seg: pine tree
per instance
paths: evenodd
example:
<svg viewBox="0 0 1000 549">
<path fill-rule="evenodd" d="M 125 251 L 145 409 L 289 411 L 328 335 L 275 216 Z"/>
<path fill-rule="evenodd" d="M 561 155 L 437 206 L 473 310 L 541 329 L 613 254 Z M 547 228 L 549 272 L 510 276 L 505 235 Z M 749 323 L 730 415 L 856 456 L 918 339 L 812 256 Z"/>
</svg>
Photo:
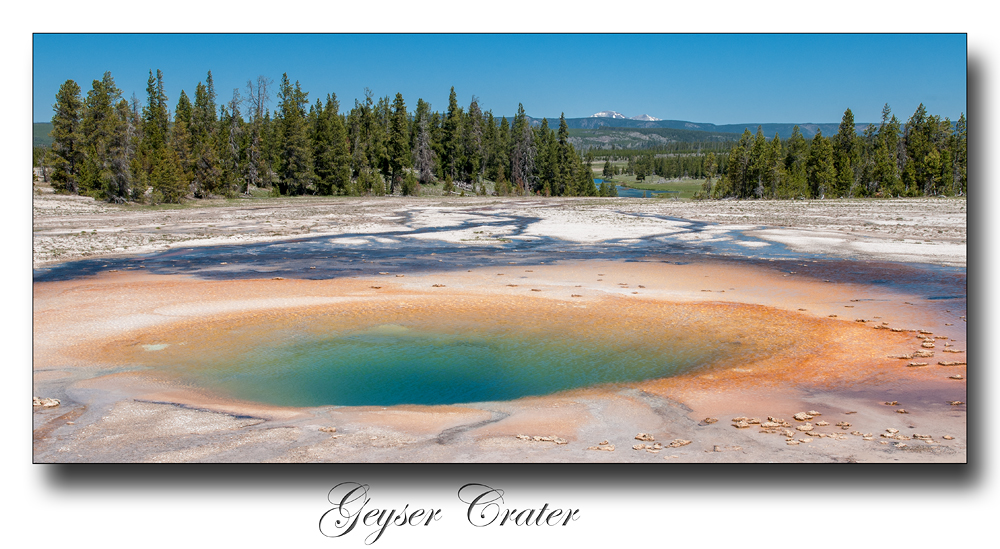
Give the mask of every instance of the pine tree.
<svg viewBox="0 0 1000 549">
<path fill-rule="evenodd" d="M 234 198 L 241 190 L 243 179 L 242 147 L 243 123 L 240 107 L 242 100 L 238 89 L 234 89 L 232 99 L 223 109 L 223 115 L 220 121 L 220 132 L 224 137 L 224 145 L 221 157 L 222 171 L 222 190 L 227 198 Z M 249 188 L 245 188 L 246 193 L 249 194 Z"/>
<path fill-rule="evenodd" d="M 281 138 L 281 161 L 279 173 L 281 194 L 303 194 L 313 186 L 315 178 L 312 151 L 309 140 L 306 117 L 307 93 L 303 92 L 298 81 L 292 86 L 286 72 L 282 77 L 278 95 L 280 101 L 278 109 L 279 115 L 278 121 Z"/>
<path fill-rule="evenodd" d="M 744 188 L 740 196 L 747 197 L 763 198 L 766 190 L 765 187 L 766 177 L 769 170 L 767 150 L 767 141 L 762 132 L 762 128 L 759 125 L 750 147 L 748 166 L 748 170 L 745 183 Z"/>
<path fill-rule="evenodd" d="M 872 177 L 880 192 L 886 196 L 899 195 L 903 189 L 900 174 L 900 160 L 897 156 L 900 148 L 900 125 L 898 119 L 892 115 L 889 105 L 885 103 L 882 113 L 882 119 L 876 137 L 874 157 L 874 164 Z"/>
<path fill-rule="evenodd" d="M 510 173 L 511 147 L 511 129 L 507 119 L 504 115 L 501 120 L 494 146 L 493 152 L 491 156 L 493 160 L 493 165 L 491 173 L 494 180 L 499 181 L 502 176 L 506 185 L 509 187 L 511 179 Z"/>
<path fill-rule="evenodd" d="M 536 150 L 535 163 L 537 182 L 532 190 L 551 197 L 556 188 L 558 171 L 558 158 L 557 143 L 552 131 L 548 128 L 548 121 L 543 117 L 540 127 L 534 131 L 534 145 Z"/>
<path fill-rule="evenodd" d="M 143 111 L 144 129 L 144 147 L 151 150 L 159 149 L 166 146 L 169 127 L 169 115 L 167 107 L 167 99 L 164 88 L 162 71 L 156 70 L 156 77 L 150 70 L 147 85 L 147 102 Z"/>
<path fill-rule="evenodd" d="M 446 174 L 450 174 L 453 179 L 458 175 L 457 168 L 459 161 L 459 149 L 461 138 L 461 123 L 462 113 L 457 103 L 457 98 L 454 87 L 451 87 L 448 110 L 443 125 L 443 137 L 442 141 L 443 147 L 442 163 Z"/>
<path fill-rule="evenodd" d="M 179 163 L 179 159 L 175 151 L 167 146 L 152 150 L 151 159 L 152 170 L 149 177 L 149 182 L 153 189 L 153 203 L 163 202 L 174 203 L 179 202 L 186 189 L 186 183 L 182 178 L 182 174 Z"/>
<path fill-rule="evenodd" d="M 564 113 L 561 113 L 559 126 L 557 134 L 555 166 L 554 175 L 555 191 L 557 195 L 579 195 L 583 189 L 579 182 L 575 180 L 573 173 L 577 164 L 574 160 L 575 152 L 569 142 L 568 125 L 565 119 Z"/>
<path fill-rule="evenodd" d="M 499 136 L 499 130 L 497 121 L 491 111 L 487 111 L 484 116 L 483 127 L 483 136 L 482 145 L 480 148 L 480 157 L 478 177 L 481 179 L 490 179 L 496 181 L 494 176 L 495 170 L 497 143 Z"/>
<path fill-rule="evenodd" d="M 738 142 L 730 151 L 728 155 L 728 167 L 726 180 L 724 184 L 716 186 L 717 192 L 724 196 L 734 195 L 739 198 L 745 198 L 750 196 L 752 187 L 751 160 L 751 151 L 753 138 L 748 129 L 745 129 Z"/>
<path fill-rule="evenodd" d="M 418 196 L 420 191 L 420 184 L 416 177 L 412 171 L 406 171 L 401 184 L 401 194 L 404 196 Z"/>
<path fill-rule="evenodd" d="M 208 85 L 198 82 L 195 92 L 195 101 L 193 109 L 190 129 L 191 137 L 191 156 L 193 160 L 193 181 L 194 193 L 196 197 L 207 197 L 221 188 L 222 167 L 217 144 L 218 122 L 216 110 L 216 96 L 211 71 L 209 71 L 207 77 Z"/>
<path fill-rule="evenodd" d="M 963 195 L 967 194 L 967 122 L 963 112 L 956 124 L 954 147 L 952 154 L 954 165 L 956 188 L 956 194 Z"/>
<path fill-rule="evenodd" d="M 854 196 L 856 184 L 855 175 L 855 168 L 858 161 L 858 150 L 856 146 L 856 136 L 854 119 L 852 111 L 848 107 L 843 116 L 838 133 L 833 139 L 833 145 L 834 162 L 837 173 L 835 185 L 830 191 L 837 196 Z"/>
<path fill-rule="evenodd" d="M 764 185 L 766 189 L 766 194 L 768 198 L 785 198 L 779 194 L 785 178 L 784 165 L 784 157 L 782 143 L 777 133 L 776 133 L 767 148 L 765 166 L 766 164 L 766 172 L 764 178 Z"/>
<path fill-rule="evenodd" d="M 89 194 L 111 200 L 116 199 L 111 190 L 113 183 L 112 160 L 110 148 L 119 124 L 115 107 L 120 98 L 121 93 L 116 86 L 110 72 L 106 72 L 101 80 L 94 80 L 91 89 L 84 102 L 84 115 L 81 125 L 84 159 L 81 169 L 80 186 Z"/>
<path fill-rule="evenodd" d="M 515 116 L 511 134 L 513 142 L 512 149 L 511 165 L 512 181 L 519 195 L 524 195 L 531 191 L 535 184 L 535 168 L 536 150 L 534 142 L 534 134 L 527 120 L 523 105 L 519 103 L 518 111 Z"/>
<path fill-rule="evenodd" d="M 796 125 L 788 142 L 784 160 L 784 169 L 786 176 L 785 194 L 790 197 L 805 197 L 810 196 L 809 188 L 807 182 L 807 165 L 809 145 L 802 134 L 800 128 Z"/>
<path fill-rule="evenodd" d="M 928 181 L 928 171 L 925 164 L 925 160 L 933 147 L 930 141 L 927 113 L 922 102 L 905 125 L 903 131 L 903 141 L 906 158 L 902 172 L 902 177 L 904 192 L 907 196 L 917 196 L 922 192 Z"/>
<path fill-rule="evenodd" d="M 811 143 L 807 165 L 807 179 L 811 196 L 822 199 L 836 183 L 836 177 L 837 173 L 834 165 L 833 148 L 829 140 L 823 137 L 822 131 L 818 130 Z"/>
<path fill-rule="evenodd" d="M 393 193 L 396 186 L 402 183 L 405 169 L 411 165 L 409 153 L 409 122 L 408 115 L 402 95 L 397 93 L 393 104 L 388 141 L 389 170 L 391 174 L 389 193 Z"/>
<path fill-rule="evenodd" d="M 171 132 L 171 145 L 178 154 L 181 169 L 184 175 L 184 179 L 189 181 L 194 179 L 194 160 L 191 153 L 192 143 L 191 127 L 193 107 L 186 93 L 182 89 L 174 114 L 174 120 Z"/>
<path fill-rule="evenodd" d="M 72 80 L 68 80 L 61 85 L 56 95 L 56 102 L 53 106 L 54 114 L 52 120 L 53 128 L 51 132 L 54 170 L 52 175 L 53 187 L 57 190 L 65 191 L 74 194 L 78 193 L 79 169 L 83 159 L 83 151 L 81 129 L 81 121 L 83 104 L 80 95 L 80 87 Z"/>
<path fill-rule="evenodd" d="M 140 147 L 147 181 L 153 190 L 152 202 L 179 202 L 185 193 L 187 186 L 177 153 L 169 144 L 170 123 L 162 71 L 157 70 L 155 79 L 151 70 L 147 84 L 147 103 L 143 111 L 143 133 Z"/>
<path fill-rule="evenodd" d="M 478 98 L 473 96 L 466 116 L 464 116 L 462 126 L 463 130 L 462 163 L 462 178 L 475 182 L 481 174 L 484 138 L 484 124 L 483 115 L 478 103 Z"/>
<path fill-rule="evenodd" d="M 875 179 L 875 174 L 876 154 L 878 142 L 877 137 L 877 129 L 875 125 L 871 124 L 865 127 L 863 134 L 857 140 L 857 146 L 859 150 L 859 163 L 855 168 L 857 187 L 854 196 L 861 196 L 868 197 L 874 195 L 877 191 L 877 183 Z"/>
<path fill-rule="evenodd" d="M 335 168 L 334 159 L 334 145 L 332 133 L 332 117 L 319 98 L 313 108 L 315 118 L 312 137 L 314 170 L 318 194 L 325 195 L 334 195 L 333 174 Z M 330 101 L 331 96 L 327 95 L 327 105 Z"/>
</svg>

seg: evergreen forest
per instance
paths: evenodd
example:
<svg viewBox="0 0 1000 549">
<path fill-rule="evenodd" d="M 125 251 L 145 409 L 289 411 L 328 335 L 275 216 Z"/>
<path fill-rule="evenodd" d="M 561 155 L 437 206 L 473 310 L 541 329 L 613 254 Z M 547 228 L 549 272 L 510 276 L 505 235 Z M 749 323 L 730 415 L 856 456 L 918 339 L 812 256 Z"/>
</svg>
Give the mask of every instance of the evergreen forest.
<svg viewBox="0 0 1000 549">
<path fill-rule="evenodd" d="M 86 195 L 113 202 L 175 203 L 187 198 L 316 195 L 418 195 L 426 185 L 442 185 L 443 192 L 515 196 L 616 196 L 613 176 L 625 172 L 641 180 L 649 176 L 703 179 L 698 198 L 800 198 L 964 195 L 967 190 L 967 130 L 964 112 L 956 123 L 927 113 L 922 104 L 904 125 L 884 106 L 881 124 L 871 124 L 859 135 L 849 108 L 836 135 L 804 138 L 797 126 L 788 142 L 747 131 L 730 141 L 671 143 L 644 150 L 576 150 L 564 117 L 560 116 L 558 129 L 527 117 L 521 104 L 511 120 L 481 109 L 475 95 L 467 107 L 460 106 L 452 87 L 446 111 L 436 111 L 421 98 L 410 111 L 401 94 L 377 98 L 370 90 L 346 112 L 333 92 L 314 100 L 285 74 L 277 85 L 265 76 L 252 80 L 226 100 L 217 97 L 211 73 L 194 87 L 193 99 L 183 90 L 173 103 L 164 93 L 164 74 L 150 70 L 144 104 L 135 95 L 125 99 L 108 71 L 84 94 L 79 84 L 69 79 L 57 90 L 52 119 L 51 148 L 35 148 L 34 164 L 58 192 Z M 595 185 L 595 167 L 603 173 L 604 181 Z"/>
</svg>

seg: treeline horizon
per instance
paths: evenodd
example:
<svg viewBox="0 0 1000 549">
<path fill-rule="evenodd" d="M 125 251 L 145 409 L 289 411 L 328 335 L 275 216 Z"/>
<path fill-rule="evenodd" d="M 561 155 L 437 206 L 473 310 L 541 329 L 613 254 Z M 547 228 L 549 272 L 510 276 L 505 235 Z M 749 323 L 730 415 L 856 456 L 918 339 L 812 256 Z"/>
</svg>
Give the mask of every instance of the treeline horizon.
<svg viewBox="0 0 1000 549">
<path fill-rule="evenodd" d="M 178 202 L 186 196 L 202 197 L 249 195 L 261 188 L 276 196 L 301 195 L 419 195 L 421 185 L 443 183 L 445 192 L 452 192 L 458 186 L 478 194 L 568 196 L 615 196 L 613 185 L 596 186 L 586 159 L 570 144 L 564 117 L 557 131 L 545 122 L 533 129 L 521 103 L 512 121 L 481 110 L 474 95 L 467 109 L 459 106 L 452 86 L 447 112 L 431 111 L 431 105 L 420 98 L 411 114 L 401 94 L 376 100 L 370 90 L 344 114 L 335 93 L 310 103 L 307 93 L 284 73 L 275 93 L 276 109 L 269 109 L 274 82 L 264 77 L 249 81 L 244 91 L 235 89 L 230 101 L 219 105 L 211 74 L 196 84 L 193 101 L 183 89 L 171 112 L 164 90 L 162 72 L 150 70 L 144 106 L 135 97 L 124 99 L 109 71 L 82 97 L 79 85 L 68 79 L 59 89 L 54 107 L 51 150 L 35 162 L 50 170 L 55 190 L 118 202 Z"/>
<path fill-rule="evenodd" d="M 884 104 L 881 123 L 868 125 L 862 134 L 856 133 L 853 114 L 850 108 L 845 111 L 837 134 L 827 139 L 819 130 L 811 140 L 806 140 L 796 125 L 786 145 L 776 134 L 769 142 L 759 128 L 754 136 L 747 128 L 722 163 L 706 158 L 706 174 L 720 171 L 725 174 L 714 184 L 709 174 L 699 197 L 774 198 L 826 198 L 944 196 L 963 196 L 967 194 L 967 122 L 963 112 L 955 124 L 948 119 L 928 114 L 922 102 L 904 125 Z"/>
<path fill-rule="evenodd" d="M 616 196 L 615 186 L 607 180 L 622 172 L 641 180 L 650 177 L 705 179 L 697 198 L 798 198 L 963 195 L 967 193 L 967 124 L 963 112 L 957 123 L 927 113 L 922 103 L 904 125 L 884 105 L 882 121 L 857 134 L 851 110 L 846 109 L 838 133 L 829 139 L 820 131 L 808 141 L 796 125 L 788 142 L 745 130 L 736 143 L 673 143 L 651 149 L 579 151 L 572 145 L 564 115 L 557 130 L 549 127 L 547 118 L 534 128 L 521 103 L 512 121 L 481 110 L 474 94 L 467 109 L 459 106 L 452 86 L 447 111 L 435 111 L 421 98 L 410 113 L 401 94 L 376 99 L 370 90 L 344 114 L 335 93 L 310 103 L 307 92 L 283 74 L 274 96 L 278 106 L 270 110 L 274 82 L 262 76 L 233 91 L 231 100 L 219 105 L 211 74 L 196 84 L 193 101 L 183 89 L 171 112 L 164 92 L 162 71 L 150 71 L 145 105 L 134 96 L 125 100 L 108 71 L 83 98 L 78 84 L 68 79 L 55 96 L 50 149 L 36 152 L 34 161 L 58 191 L 118 202 L 178 202 L 185 198 L 254 196 L 419 194 L 421 186 L 441 183 L 446 194 L 457 190 L 493 195 Z M 604 160 L 604 180 L 597 186 L 592 169 L 594 160 Z M 625 168 L 612 166 L 611 159 L 628 162 Z"/>
</svg>

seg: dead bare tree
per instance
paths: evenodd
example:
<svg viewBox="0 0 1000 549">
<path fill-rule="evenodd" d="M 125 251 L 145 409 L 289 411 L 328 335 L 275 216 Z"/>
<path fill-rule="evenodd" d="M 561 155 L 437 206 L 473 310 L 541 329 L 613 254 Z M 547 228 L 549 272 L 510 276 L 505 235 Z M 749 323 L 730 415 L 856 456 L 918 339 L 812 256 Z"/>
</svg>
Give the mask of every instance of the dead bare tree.
<svg viewBox="0 0 1000 549">
<path fill-rule="evenodd" d="M 428 128 L 428 123 L 426 116 L 422 116 L 419 123 L 416 151 L 415 152 L 415 166 L 418 171 L 421 184 L 427 184 L 433 180 L 433 160 L 434 152 L 430 144 L 430 134 Z"/>
<path fill-rule="evenodd" d="M 263 122 L 270 99 L 268 89 L 274 81 L 262 75 L 257 78 L 256 84 L 248 79 L 247 86 L 248 113 L 251 118 L 250 128 L 251 132 L 245 178 L 246 184 L 246 193 L 249 194 L 251 187 L 261 187 L 264 180 L 271 181 L 271 176 L 269 167 L 265 165 L 262 150 L 262 140 Z"/>
<path fill-rule="evenodd" d="M 535 157 L 534 137 L 534 133 L 529 124 L 525 122 L 522 126 L 522 131 L 520 136 L 516 136 L 517 141 L 514 148 L 512 167 L 512 177 L 518 190 L 519 194 L 524 195 L 528 193 L 532 187 Z"/>
</svg>

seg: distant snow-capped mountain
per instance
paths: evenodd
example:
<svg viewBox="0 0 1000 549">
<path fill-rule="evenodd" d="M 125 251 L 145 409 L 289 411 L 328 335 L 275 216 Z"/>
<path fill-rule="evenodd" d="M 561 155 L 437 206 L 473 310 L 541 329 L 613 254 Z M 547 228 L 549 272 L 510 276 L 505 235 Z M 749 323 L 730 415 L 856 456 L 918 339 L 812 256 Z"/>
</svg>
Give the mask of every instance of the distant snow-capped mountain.
<svg viewBox="0 0 1000 549">
<path fill-rule="evenodd" d="M 628 117 L 616 111 L 610 110 L 605 110 L 592 115 L 592 117 L 619 119 L 628 119 L 640 121 L 658 121 L 662 119 L 653 117 L 647 114 L 643 114 L 638 116 Z"/>
</svg>

